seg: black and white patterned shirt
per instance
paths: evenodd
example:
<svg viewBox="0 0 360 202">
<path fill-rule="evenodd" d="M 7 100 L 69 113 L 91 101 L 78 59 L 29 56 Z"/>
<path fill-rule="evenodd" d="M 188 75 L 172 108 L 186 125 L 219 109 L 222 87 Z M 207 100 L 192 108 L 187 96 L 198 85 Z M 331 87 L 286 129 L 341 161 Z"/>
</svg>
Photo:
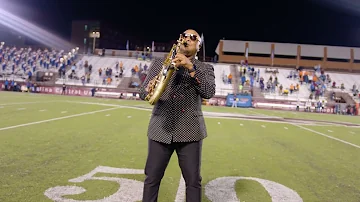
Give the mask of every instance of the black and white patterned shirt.
<svg viewBox="0 0 360 202">
<path fill-rule="evenodd" d="M 152 140 L 169 144 L 172 142 L 185 142 L 198 141 L 204 139 L 207 135 L 206 127 L 201 107 L 202 107 L 202 98 L 209 99 L 215 95 L 215 78 L 214 69 L 212 65 L 201 62 L 199 60 L 191 59 L 192 63 L 196 66 L 195 76 L 191 77 L 187 70 L 181 66 L 172 76 L 168 85 L 159 100 L 155 105 L 153 109 L 152 116 L 149 123 L 148 136 Z M 162 69 L 163 59 L 154 59 L 149 68 L 149 72 L 143 84 L 140 89 L 140 98 L 144 100 L 147 94 L 145 89 L 148 84 Z"/>
</svg>

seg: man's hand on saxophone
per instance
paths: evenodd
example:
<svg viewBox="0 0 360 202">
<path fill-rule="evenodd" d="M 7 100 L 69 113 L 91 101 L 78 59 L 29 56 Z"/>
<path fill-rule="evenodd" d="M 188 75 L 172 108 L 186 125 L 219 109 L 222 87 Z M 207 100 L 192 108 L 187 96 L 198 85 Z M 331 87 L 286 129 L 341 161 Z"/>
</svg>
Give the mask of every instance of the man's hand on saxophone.
<svg viewBox="0 0 360 202">
<path fill-rule="evenodd" d="M 191 70 L 193 67 L 193 65 L 189 58 L 185 56 L 185 55 L 181 53 L 177 53 L 175 57 L 175 58 L 171 61 L 175 63 L 175 67 L 181 67 L 181 66 L 189 70 Z"/>
</svg>

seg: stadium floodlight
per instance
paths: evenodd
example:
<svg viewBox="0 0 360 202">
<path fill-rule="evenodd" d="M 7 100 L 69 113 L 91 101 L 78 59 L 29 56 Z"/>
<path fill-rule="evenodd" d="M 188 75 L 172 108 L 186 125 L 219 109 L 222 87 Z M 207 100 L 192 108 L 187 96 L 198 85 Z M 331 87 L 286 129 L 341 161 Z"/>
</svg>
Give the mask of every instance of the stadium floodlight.
<svg viewBox="0 0 360 202">
<path fill-rule="evenodd" d="M 76 47 L 76 51 L 80 50 L 79 49 L 79 47 Z"/>
<path fill-rule="evenodd" d="M 20 35 L 25 36 L 43 44 L 47 46 L 51 49 L 61 49 L 65 48 L 68 49 L 74 46 L 69 42 L 54 34 L 38 26 L 27 20 L 13 14 L 2 7 L 6 3 L 2 3 L 0 7 L 0 24 L 16 32 Z M 0 3 L 4 1 L 0 0 Z"/>
<path fill-rule="evenodd" d="M 96 39 L 99 38 L 100 38 L 100 32 L 97 31 L 96 33 L 95 31 L 89 34 L 91 35 L 88 37 L 93 38 L 93 55 L 95 53 L 95 49 Z"/>
<path fill-rule="evenodd" d="M 2 47 L 5 43 L 6 42 L 1 42 L 0 44 Z"/>
</svg>

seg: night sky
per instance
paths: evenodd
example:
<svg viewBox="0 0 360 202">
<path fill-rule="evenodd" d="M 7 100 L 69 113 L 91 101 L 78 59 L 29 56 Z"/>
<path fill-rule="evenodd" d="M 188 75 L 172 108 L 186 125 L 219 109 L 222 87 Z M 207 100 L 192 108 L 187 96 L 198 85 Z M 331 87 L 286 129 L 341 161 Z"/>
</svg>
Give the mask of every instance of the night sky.
<svg viewBox="0 0 360 202">
<path fill-rule="evenodd" d="M 85 19 L 106 21 L 119 27 L 119 31 L 126 35 L 132 35 L 146 41 L 157 41 L 166 42 L 176 39 L 180 33 L 189 28 L 197 30 L 200 34 L 204 32 L 207 54 L 213 55 L 218 41 L 223 38 L 227 39 L 310 44 L 336 45 L 343 46 L 360 46 L 360 11 L 352 8 L 360 8 L 360 3 L 350 3 L 356 1 L 340 0 L 274 0 L 220 1 L 196 1 L 192 0 L 180 1 L 145 1 L 127 0 L 115 1 L 95 0 L 0 0 L 3 4 L 6 1 L 13 3 L 7 5 L 7 9 L 65 38 L 70 40 L 71 28 L 71 21 Z M 339 4 L 330 4 L 331 1 L 335 1 Z"/>
</svg>

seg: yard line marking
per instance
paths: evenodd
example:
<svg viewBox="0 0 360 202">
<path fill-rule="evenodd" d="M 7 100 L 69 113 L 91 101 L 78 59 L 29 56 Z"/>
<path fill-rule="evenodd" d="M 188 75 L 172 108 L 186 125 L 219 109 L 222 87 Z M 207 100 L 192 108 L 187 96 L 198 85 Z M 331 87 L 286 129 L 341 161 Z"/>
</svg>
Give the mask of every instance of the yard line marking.
<svg viewBox="0 0 360 202">
<path fill-rule="evenodd" d="M 58 102 L 56 101 L 38 101 L 36 102 L 26 102 L 12 103 L 0 104 L 0 106 L 17 105 L 26 104 L 32 104 L 45 103 Z"/>
<path fill-rule="evenodd" d="M 286 127 L 283 128 L 286 130 L 288 130 L 288 128 Z"/>
<path fill-rule="evenodd" d="M 27 108 L 19 108 L 16 110 L 25 110 Z"/>
<path fill-rule="evenodd" d="M 104 115 L 108 117 L 109 115 L 110 117 L 110 114 L 106 114 L 108 115 Z"/>
<path fill-rule="evenodd" d="M 261 125 L 261 127 L 266 128 L 266 126 L 265 125 Z"/>
<path fill-rule="evenodd" d="M 351 134 L 356 134 L 354 132 L 350 131 Z"/>
<path fill-rule="evenodd" d="M 332 133 L 334 131 L 328 130 L 328 132 Z"/>
<path fill-rule="evenodd" d="M 0 106 L 0 108 L 5 108 L 2 106 Z"/>
<path fill-rule="evenodd" d="M 12 129 L 27 126 L 34 125 L 48 122 L 60 120 L 65 119 L 76 117 L 92 114 L 108 111 L 112 110 L 119 109 L 119 107 L 114 107 L 116 108 L 112 108 L 100 110 L 88 112 L 77 114 L 66 116 L 50 119 L 34 122 L 32 122 L 24 124 L 17 125 L 1 128 L 0 127 L 0 131 Z"/>
<path fill-rule="evenodd" d="M 43 109 L 41 110 L 39 110 L 39 112 L 43 112 L 47 110 Z"/>
<path fill-rule="evenodd" d="M 299 125 L 293 124 L 291 125 L 293 125 L 303 129 L 314 133 L 328 138 L 338 141 L 351 146 L 355 147 L 360 149 L 360 146 L 346 141 L 342 140 L 338 138 L 333 137 L 319 132 L 305 127 Z"/>
<path fill-rule="evenodd" d="M 240 126 L 243 126 L 243 124 L 240 124 Z"/>
<path fill-rule="evenodd" d="M 60 113 L 64 114 L 62 113 L 67 113 L 67 111 L 63 111 Z"/>
</svg>

